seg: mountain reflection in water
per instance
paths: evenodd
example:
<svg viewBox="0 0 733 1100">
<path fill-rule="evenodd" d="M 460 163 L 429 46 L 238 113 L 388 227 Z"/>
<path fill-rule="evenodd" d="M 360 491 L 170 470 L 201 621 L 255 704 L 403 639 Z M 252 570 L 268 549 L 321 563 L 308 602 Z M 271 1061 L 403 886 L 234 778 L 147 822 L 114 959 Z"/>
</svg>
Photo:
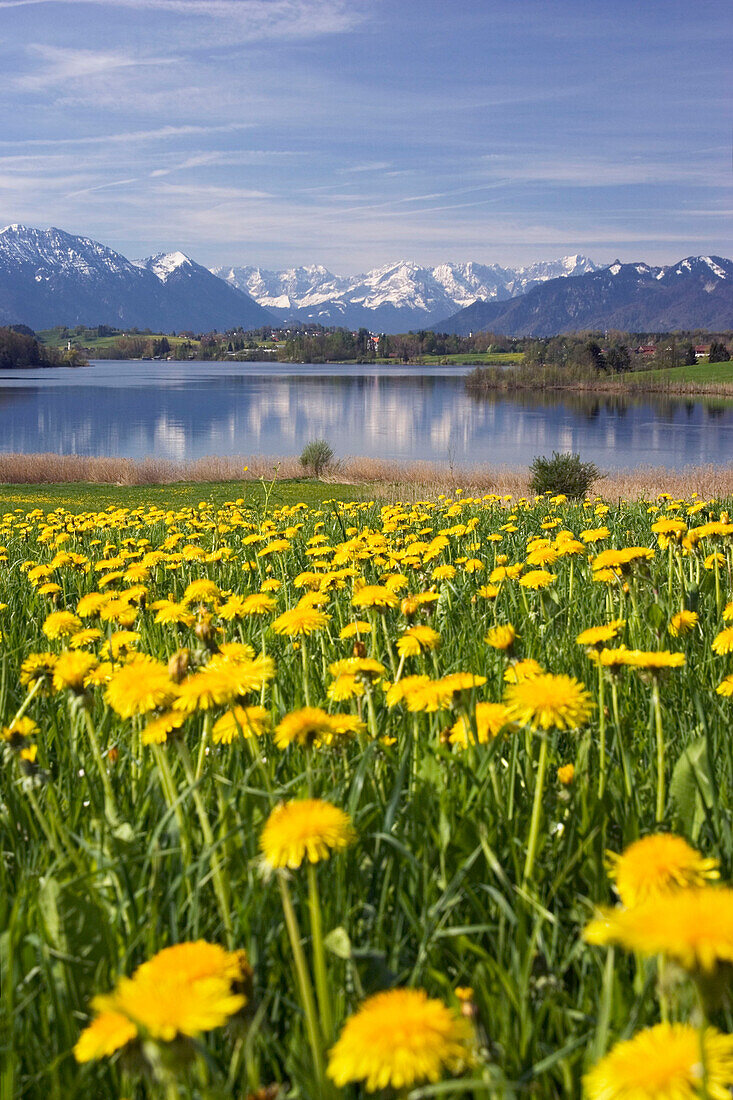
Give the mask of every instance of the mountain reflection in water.
<svg viewBox="0 0 733 1100">
<path fill-rule="evenodd" d="M 670 466 L 733 461 L 733 405 L 720 401 L 694 401 L 655 395 L 640 399 L 582 393 L 527 393 L 474 398 L 465 391 L 464 378 L 470 368 L 218 363 L 126 362 L 96 362 L 87 368 L 0 372 L 0 447 L 1 451 L 191 459 L 209 455 L 297 455 L 311 438 L 327 438 L 338 456 L 361 455 L 392 459 L 428 459 L 464 464 L 527 465 L 536 454 L 575 450 L 607 469 L 645 464 Z"/>
</svg>

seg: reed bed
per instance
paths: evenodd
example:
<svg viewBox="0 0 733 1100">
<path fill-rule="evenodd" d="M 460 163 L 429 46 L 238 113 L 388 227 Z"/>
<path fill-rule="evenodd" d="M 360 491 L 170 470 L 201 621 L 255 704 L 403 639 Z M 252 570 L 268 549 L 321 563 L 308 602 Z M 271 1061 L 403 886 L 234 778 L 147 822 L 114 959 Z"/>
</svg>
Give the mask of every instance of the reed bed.
<svg viewBox="0 0 733 1100">
<path fill-rule="evenodd" d="M 0 1021 L 0 1098 L 36 1100 L 322 1100 L 463 1098 L 483 1100 L 724 1097 L 732 1086 L 733 842 L 731 720 L 733 681 L 733 502 L 689 493 L 611 503 L 456 492 L 411 503 L 337 502 L 274 508 L 265 492 L 255 504 L 142 505 L 83 512 L 20 510 L 0 516 Z"/>
<path fill-rule="evenodd" d="M 305 472 L 297 457 L 245 456 L 221 457 L 210 456 L 188 462 L 177 462 L 155 459 L 132 460 L 126 458 L 0 453 L 0 484 L 45 484 L 82 483 L 137 486 L 186 483 L 243 482 L 298 479 L 304 476 Z M 441 492 L 494 493 L 519 497 L 530 493 L 529 469 L 479 465 L 465 467 L 445 462 L 400 462 L 367 457 L 349 457 L 335 461 L 322 478 L 322 482 L 374 486 L 385 499 L 418 499 L 421 495 Z M 733 496 L 733 465 L 707 464 L 674 470 L 664 467 L 639 467 L 605 473 L 593 487 L 593 492 L 612 500 L 629 499 L 666 492 L 686 499 L 694 490 L 707 497 Z"/>
</svg>

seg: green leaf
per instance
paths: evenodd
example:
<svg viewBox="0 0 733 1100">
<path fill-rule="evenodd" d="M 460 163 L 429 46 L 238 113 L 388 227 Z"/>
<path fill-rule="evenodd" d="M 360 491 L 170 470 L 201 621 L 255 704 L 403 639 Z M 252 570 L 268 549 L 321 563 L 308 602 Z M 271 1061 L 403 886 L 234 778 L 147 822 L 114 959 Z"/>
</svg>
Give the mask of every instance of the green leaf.
<svg viewBox="0 0 733 1100">
<path fill-rule="evenodd" d="M 689 745 L 677 762 L 670 785 L 670 798 L 678 825 L 686 835 L 693 839 L 696 838 L 705 819 L 706 813 L 713 805 L 713 787 L 707 750 L 707 741 L 705 737 L 699 737 Z"/>
<path fill-rule="evenodd" d="M 665 613 L 659 604 L 652 604 L 645 613 L 650 626 L 656 631 L 660 631 L 666 623 L 666 617 Z"/>
</svg>

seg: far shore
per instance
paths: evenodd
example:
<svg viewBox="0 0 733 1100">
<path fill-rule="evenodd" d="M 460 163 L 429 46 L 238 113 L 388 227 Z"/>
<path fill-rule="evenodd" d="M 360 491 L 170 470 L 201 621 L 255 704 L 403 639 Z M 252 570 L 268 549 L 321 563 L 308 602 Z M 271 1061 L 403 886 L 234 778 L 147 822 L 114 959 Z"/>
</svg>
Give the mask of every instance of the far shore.
<svg viewBox="0 0 733 1100">
<path fill-rule="evenodd" d="M 48 454 L 0 454 L 0 503 L 8 505 L 22 488 L 21 498 L 31 502 L 34 487 L 55 493 L 67 490 L 83 504 L 86 485 L 97 503 L 107 491 L 110 503 L 122 502 L 127 490 L 135 490 L 134 498 L 145 501 L 145 488 L 155 490 L 156 500 L 164 497 L 166 489 L 175 495 L 187 488 L 202 495 L 210 491 L 253 500 L 272 484 L 277 498 L 287 488 L 288 499 L 297 501 L 299 492 L 304 500 L 387 498 L 413 500 L 445 494 L 510 496 L 514 499 L 529 495 L 529 468 L 480 465 L 465 467 L 436 462 L 403 462 L 351 456 L 334 462 L 324 477 L 308 477 L 297 457 L 242 456 L 224 457 L 211 456 L 183 463 L 150 458 L 139 460 L 114 457 L 63 456 Z M 611 499 L 652 498 L 664 492 L 687 499 L 695 492 L 705 498 L 733 497 L 733 463 L 717 465 L 689 466 L 679 469 L 646 466 L 603 472 L 588 495 Z"/>
</svg>

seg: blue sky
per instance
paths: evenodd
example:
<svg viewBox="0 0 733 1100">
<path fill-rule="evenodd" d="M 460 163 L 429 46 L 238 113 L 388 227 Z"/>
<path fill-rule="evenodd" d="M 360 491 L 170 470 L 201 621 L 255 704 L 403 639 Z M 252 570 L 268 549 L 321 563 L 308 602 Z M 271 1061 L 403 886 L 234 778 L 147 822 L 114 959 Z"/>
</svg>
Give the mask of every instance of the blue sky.
<svg viewBox="0 0 733 1100">
<path fill-rule="evenodd" d="M 733 8 L 728 0 L 442 0 L 0 0 L 0 223 L 52 224 L 97 238 L 131 257 L 179 247 L 204 264 L 251 264 L 277 268 L 316 261 L 347 274 L 406 257 L 427 264 L 466 259 L 515 265 L 581 251 L 601 263 L 616 258 L 668 263 L 690 253 L 733 255 L 731 185 L 731 36 Z"/>
</svg>

